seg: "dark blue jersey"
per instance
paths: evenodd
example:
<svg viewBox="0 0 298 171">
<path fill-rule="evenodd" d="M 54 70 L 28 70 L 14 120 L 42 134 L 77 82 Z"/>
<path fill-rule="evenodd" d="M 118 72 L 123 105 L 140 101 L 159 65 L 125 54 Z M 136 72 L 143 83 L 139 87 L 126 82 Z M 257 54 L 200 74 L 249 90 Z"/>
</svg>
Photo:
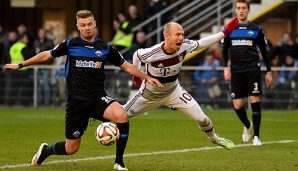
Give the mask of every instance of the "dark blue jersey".
<svg viewBox="0 0 298 171">
<path fill-rule="evenodd" d="M 64 41 L 58 45 L 53 49 L 50 52 L 52 56 L 57 57 L 67 55 L 67 58 L 65 66 L 65 75 L 67 83 L 68 95 L 68 99 L 88 100 L 95 99 L 106 95 L 104 87 L 105 74 L 104 73 L 104 66 L 106 59 L 112 64 L 116 66 L 120 66 L 124 63 L 124 59 L 115 48 L 111 46 L 102 40 L 95 38 L 94 42 L 88 42 L 84 41 L 81 37 L 77 37 L 72 39 Z"/>
<path fill-rule="evenodd" d="M 231 71 L 236 72 L 242 72 L 254 70 L 258 69 L 260 66 L 259 51 L 257 47 L 260 49 L 262 56 L 267 67 L 267 71 L 271 71 L 271 66 L 270 61 L 267 55 L 267 41 L 261 27 L 253 23 L 249 22 L 245 24 L 239 24 L 238 28 L 233 31 L 228 37 L 225 37 L 222 43 L 223 47 L 223 56 L 222 56 L 224 67 L 227 66 L 228 57 L 230 54 L 231 60 Z"/>
</svg>

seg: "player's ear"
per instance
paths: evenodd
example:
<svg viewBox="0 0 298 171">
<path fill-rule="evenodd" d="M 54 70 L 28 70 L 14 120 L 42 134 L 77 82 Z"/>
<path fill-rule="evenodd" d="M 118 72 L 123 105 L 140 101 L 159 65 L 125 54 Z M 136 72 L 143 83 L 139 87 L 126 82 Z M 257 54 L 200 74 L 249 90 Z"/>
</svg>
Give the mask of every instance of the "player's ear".
<svg viewBox="0 0 298 171">
<path fill-rule="evenodd" d="M 77 22 L 76 26 L 79 31 L 80 29 L 79 28 L 79 24 Z"/>
</svg>

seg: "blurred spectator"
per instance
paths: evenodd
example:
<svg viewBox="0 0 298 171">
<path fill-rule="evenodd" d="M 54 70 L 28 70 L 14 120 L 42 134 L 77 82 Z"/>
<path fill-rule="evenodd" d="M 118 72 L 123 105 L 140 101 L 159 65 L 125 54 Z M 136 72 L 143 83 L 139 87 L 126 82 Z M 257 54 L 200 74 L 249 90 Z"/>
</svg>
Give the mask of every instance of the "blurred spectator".
<svg viewBox="0 0 298 171">
<path fill-rule="evenodd" d="M 39 69 L 37 75 L 37 101 L 38 105 L 40 105 L 44 104 L 45 106 L 49 106 L 51 101 L 51 92 L 50 77 L 51 69 L 45 68 L 41 68 L 43 69 Z M 44 28 L 40 28 L 38 32 L 38 38 L 34 41 L 32 49 L 31 56 L 34 56 L 39 53 L 43 51 L 49 50 L 53 48 L 54 47 L 53 44 L 52 40 L 48 40 L 46 31 Z M 52 64 L 53 61 L 52 61 L 48 63 L 44 63 L 47 65 Z"/>
<path fill-rule="evenodd" d="M 222 49 L 219 42 L 217 43 L 215 43 L 210 46 L 208 50 L 209 51 L 211 52 L 214 57 L 214 59 L 221 61 Z"/>
<path fill-rule="evenodd" d="M 27 30 L 27 28 L 25 24 L 21 23 L 22 24 L 19 24 L 17 28 L 17 31 L 18 39 L 21 35 L 25 34 L 26 34 L 26 35 L 28 38 L 27 48 L 30 50 L 32 48 L 33 44 L 33 40 L 32 36 Z"/>
<path fill-rule="evenodd" d="M 6 37 L 2 27 L 0 24 L 0 67 L 4 64 L 3 61 L 2 55 L 4 50 L 4 41 L 5 37 Z"/>
<path fill-rule="evenodd" d="M 3 50 L 2 54 L 0 54 L 1 56 L 1 60 L 3 64 L 9 63 L 10 61 L 10 59 L 9 50 L 12 45 L 17 42 L 17 33 L 14 31 L 10 31 L 7 35 L 2 38 Z"/>
<path fill-rule="evenodd" d="M 128 19 L 132 29 L 140 24 L 144 21 L 139 15 L 138 10 L 136 5 L 130 5 L 128 8 L 129 19 Z M 136 41 L 136 33 L 140 31 L 142 31 L 146 32 L 144 28 L 145 27 L 141 28 L 135 31 L 134 34 L 133 43 L 137 42 Z"/>
<path fill-rule="evenodd" d="M 297 33 L 294 40 L 293 51 L 293 55 L 296 60 L 298 60 L 298 33 Z"/>
<path fill-rule="evenodd" d="M 198 87 L 196 88 L 194 93 L 197 100 L 200 104 L 206 105 L 213 104 L 214 106 L 215 99 L 221 95 L 221 91 L 218 84 L 219 72 L 215 69 L 220 66 L 220 62 L 218 60 L 214 59 L 214 57 L 211 52 L 207 52 L 205 56 L 205 60 L 198 66 L 203 67 L 210 67 L 213 69 L 201 70 L 195 70 L 194 75 L 194 79 Z"/>
<path fill-rule="evenodd" d="M 55 58 L 54 65 L 56 66 L 53 72 L 53 76 L 54 80 L 52 80 L 53 87 L 53 100 L 54 100 L 53 104 L 57 106 L 63 106 L 66 101 L 66 88 L 65 71 L 64 66 L 66 62 L 66 56 L 61 56 L 63 57 Z M 54 43 L 55 47 L 57 45 L 65 39 L 65 35 L 63 34 L 58 34 L 56 39 Z"/>
<path fill-rule="evenodd" d="M 2 56 L 0 53 L 0 58 L 2 62 L 2 64 L 10 63 L 11 59 L 10 58 L 9 49 L 10 51 L 11 46 L 17 42 L 17 34 L 15 31 L 11 31 L 3 37 L 1 42 L 3 43 L 3 49 Z M 4 88 L 4 93 L 2 93 L 4 96 L 4 101 L 7 105 L 9 102 L 9 94 L 11 91 L 12 87 L 11 83 L 12 83 L 11 77 L 12 73 L 10 72 L 4 72 L 4 83 L 0 85 L 5 85 Z"/>
<path fill-rule="evenodd" d="M 74 38 L 75 37 L 79 37 L 80 35 L 79 31 L 78 30 L 74 30 L 68 35 L 68 39 Z"/>
<path fill-rule="evenodd" d="M 282 65 L 282 68 L 279 75 L 277 80 L 277 84 L 275 88 L 275 99 L 283 99 L 278 103 L 277 104 L 276 108 L 283 108 L 286 106 L 290 107 L 290 101 L 292 98 L 293 92 L 297 83 L 298 79 L 297 71 L 288 71 L 283 68 L 291 67 L 298 68 L 298 62 L 291 54 L 287 54 L 289 55 L 286 55 L 285 64 Z"/>
<path fill-rule="evenodd" d="M 281 69 L 278 79 L 278 84 L 283 84 L 287 82 L 289 82 L 295 78 L 297 74 L 296 75 L 297 71 L 286 71 L 282 69 Z M 290 54 L 289 53 L 286 57 L 285 64 L 282 65 L 282 68 L 291 67 L 298 68 L 298 61 Z"/>
<path fill-rule="evenodd" d="M 120 52 L 124 50 L 124 49 L 129 48 L 132 46 L 133 37 L 133 33 L 131 31 L 132 28 L 125 14 L 123 13 L 118 13 L 117 19 L 115 20 L 114 20 L 113 24 L 115 32 L 115 34 L 113 40 L 113 44 L 117 49 Z M 121 54 L 123 55 L 125 59 L 127 59 L 129 54 L 128 53 L 128 49 L 127 50 L 127 51 Z"/>
<path fill-rule="evenodd" d="M 46 36 L 47 40 L 54 41 L 55 41 L 56 37 L 53 32 L 53 29 L 49 29 L 47 30 L 46 31 Z"/>
<path fill-rule="evenodd" d="M 145 32 L 141 31 L 139 31 L 138 33 L 137 31 L 136 38 L 136 42 L 134 43 L 133 44 L 131 48 L 130 49 L 129 53 L 129 57 L 128 61 L 131 63 L 132 63 L 132 59 L 134 52 L 138 50 L 139 49 L 143 48 L 147 48 L 146 40 L 145 37 L 146 37 Z"/>
<path fill-rule="evenodd" d="M 33 86 L 29 84 L 33 83 L 30 80 L 30 75 L 32 75 L 32 72 L 27 69 L 29 68 L 20 68 L 22 69 L 11 71 L 7 71 L 11 73 L 9 82 L 6 82 L 7 94 L 6 98 L 8 105 L 13 105 L 13 101 L 15 105 L 29 105 L 32 100 L 32 95 L 31 91 Z M 27 46 L 28 40 L 29 42 L 28 37 L 26 34 L 21 34 L 23 35 L 19 35 L 19 37 L 18 42 L 14 43 L 11 47 L 9 51 L 10 57 L 10 62 L 13 63 L 21 63 L 26 60 L 30 58 L 30 52 Z"/>
<path fill-rule="evenodd" d="M 285 62 L 286 55 L 290 52 L 292 52 L 293 48 L 293 42 L 290 36 L 290 33 L 288 32 L 284 32 L 282 36 L 281 40 L 278 41 L 273 55 L 274 55 L 274 59 L 277 55 L 278 57 L 278 66 L 281 66 L 286 63 Z"/>
<path fill-rule="evenodd" d="M 160 12 L 167 7 L 167 2 L 163 0 L 149 0 L 149 6 L 147 8 L 147 14 L 151 15 L 149 16 L 154 16 L 156 14 Z M 168 20 L 168 15 L 170 15 L 166 13 L 162 15 L 160 19 L 161 23 L 160 22 L 160 27 L 164 27 L 163 26 Z M 153 20 L 151 27 L 151 31 L 154 31 L 158 29 L 158 20 L 156 19 L 157 20 Z M 157 39 L 157 33 L 156 35 L 152 37 L 152 44 L 156 44 L 158 42 Z M 161 28 L 160 35 L 161 35 L 160 40 L 164 40 L 163 39 L 162 29 Z"/>
</svg>

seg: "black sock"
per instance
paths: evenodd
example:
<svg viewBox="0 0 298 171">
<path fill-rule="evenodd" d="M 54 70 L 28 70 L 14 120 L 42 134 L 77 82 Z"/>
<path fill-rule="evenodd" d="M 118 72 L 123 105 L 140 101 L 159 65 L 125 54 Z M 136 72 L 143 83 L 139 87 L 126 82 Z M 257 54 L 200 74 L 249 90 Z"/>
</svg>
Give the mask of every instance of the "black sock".
<svg viewBox="0 0 298 171">
<path fill-rule="evenodd" d="M 52 144 L 52 145 L 42 149 L 41 155 L 40 156 L 37 162 L 39 164 L 41 164 L 45 159 L 51 155 L 55 154 L 58 155 L 67 155 L 65 147 L 65 141 L 60 141 L 62 142 L 58 142 L 54 144 Z"/>
<path fill-rule="evenodd" d="M 128 140 L 129 130 L 129 122 L 125 122 L 127 123 L 117 123 L 117 126 L 119 130 L 120 134 L 120 136 L 116 144 L 116 156 L 115 163 L 117 163 L 121 165 L 123 167 L 125 167 L 123 160 L 123 157 L 126 146 Z"/>
<path fill-rule="evenodd" d="M 244 107 L 241 107 L 243 108 L 237 110 L 234 108 L 235 111 L 237 115 L 241 121 L 247 129 L 250 127 L 250 121 L 248 119 L 246 111 Z"/>
<path fill-rule="evenodd" d="M 258 136 L 259 137 L 260 128 L 261 120 L 262 113 L 261 112 L 261 103 L 259 102 L 255 102 L 257 103 L 251 103 L 252 112 L 252 116 L 254 131 L 254 136 Z"/>
</svg>

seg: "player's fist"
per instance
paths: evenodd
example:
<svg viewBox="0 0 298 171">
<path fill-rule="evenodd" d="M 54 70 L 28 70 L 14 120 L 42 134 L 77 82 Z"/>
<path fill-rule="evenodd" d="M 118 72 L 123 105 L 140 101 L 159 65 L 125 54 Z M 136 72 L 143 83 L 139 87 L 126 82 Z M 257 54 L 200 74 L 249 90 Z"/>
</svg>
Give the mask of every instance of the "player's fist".
<svg viewBox="0 0 298 171">
<path fill-rule="evenodd" d="M 226 37 L 230 35 L 239 25 L 239 21 L 238 18 L 234 18 L 228 22 L 225 27 L 223 31 L 222 31 L 225 35 Z"/>
<path fill-rule="evenodd" d="M 134 86 L 140 87 L 142 83 L 142 79 L 138 77 L 134 76 L 132 76 L 132 80 L 134 84 Z"/>
</svg>

